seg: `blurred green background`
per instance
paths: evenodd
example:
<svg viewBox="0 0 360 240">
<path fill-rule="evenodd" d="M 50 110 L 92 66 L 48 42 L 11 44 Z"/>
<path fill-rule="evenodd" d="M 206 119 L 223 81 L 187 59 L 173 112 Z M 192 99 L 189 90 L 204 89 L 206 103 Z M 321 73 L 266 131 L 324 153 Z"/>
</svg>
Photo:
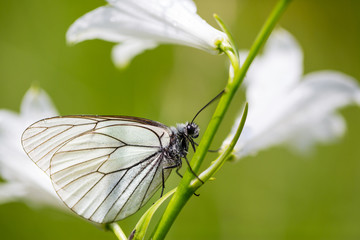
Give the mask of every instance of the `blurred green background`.
<svg viewBox="0 0 360 240">
<path fill-rule="evenodd" d="M 72 0 L 50 1 L 31 0 L 13 1 L 0 1 L 0 107 L 18 111 L 23 95 L 34 82 L 48 92 L 61 114 L 117 114 L 144 117 L 170 125 L 190 120 L 199 108 L 219 92 L 227 78 L 226 56 L 213 56 L 199 50 L 178 46 L 163 46 L 137 57 L 127 70 L 121 71 L 115 69 L 110 59 L 110 51 L 113 44 L 101 41 L 89 41 L 70 47 L 65 44 L 65 32 L 73 21 L 85 13 L 106 3 L 100 0 L 76 1 Z M 359 144 L 360 124 L 360 112 L 358 107 L 349 107 L 341 111 L 347 122 L 348 132 L 336 145 L 318 145 L 313 153 L 307 156 L 298 156 L 283 148 L 279 147 L 264 151 L 255 157 L 247 158 L 235 164 L 227 163 L 216 176 L 216 180 L 205 185 L 199 192 L 201 196 L 192 198 L 180 215 L 168 235 L 168 239 L 245 239 L 249 240 L 308 239 L 360 239 L 360 151 Z M 303 47 L 305 58 L 305 72 L 328 69 L 344 72 L 360 80 L 360 1 L 294 0 L 281 20 L 280 25 L 292 33 Z M 83 220 L 50 208 L 31 208 L 23 203 L 0 204 L 0 239 L 116 239 L 111 233 L 103 231 Z M 218 13 L 231 28 L 240 48 L 249 48 L 257 33 L 276 1 L 244 0 L 197 0 L 198 11 L 212 26 L 216 25 L 212 17 L 213 12 Z M 243 93 L 239 91 L 213 145 L 216 149 L 230 129 L 235 115 L 243 104 Z M 119 223 L 128 234 L 144 210 Z M 214 108 L 214 105 L 198 117 L 198 122 L 204 130 Z M 171 189 L 180 179 L 174 173 L 167 182 L 167 190 Z M 215 157 L 209 154 L 204 167 Z"/>
</svg>

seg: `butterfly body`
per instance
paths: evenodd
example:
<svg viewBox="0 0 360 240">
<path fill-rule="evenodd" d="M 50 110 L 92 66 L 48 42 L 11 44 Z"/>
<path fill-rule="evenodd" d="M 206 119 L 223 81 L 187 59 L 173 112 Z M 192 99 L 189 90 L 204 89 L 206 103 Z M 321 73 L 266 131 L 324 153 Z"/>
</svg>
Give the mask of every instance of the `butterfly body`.
<svg viewBox="0 0 360 240">
<path fill-rule="evenodd" d="M 192 139 L 198 137 L 199 127 L 193 123 L 180 124 L 176 127 L 168 127 L 158 122 L 141 118 L 122 116 L 90 116 L 76 115 L 74 116 L 56 117 L 38 121 L 25 130 L 22 137 L 23 148 L 28 155 L 50 178 L 57 193 L 64 203 L 75 212 L 85 218 L 98 223 L 113 222 L 124 218 L 136 212 L 147 202 L 160 186 L 164 187 L 164 183 L 173 168 L 180 168 L 182 161 L 188 153 L 189 143 L 194 144 Z"/>
</svg>

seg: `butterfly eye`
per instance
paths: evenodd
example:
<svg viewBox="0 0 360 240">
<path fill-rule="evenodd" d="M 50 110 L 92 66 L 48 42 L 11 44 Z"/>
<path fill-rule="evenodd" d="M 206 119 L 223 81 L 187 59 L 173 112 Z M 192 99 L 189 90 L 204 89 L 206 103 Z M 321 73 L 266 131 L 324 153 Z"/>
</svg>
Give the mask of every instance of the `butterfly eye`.
<svg viewBox="0 0 360 240">
<path fill-rule="evenodd" d="M 199 135 L 199 128 L 195 123 L 191 123 L 187 125 L 187 134 L 193 138 L 197 138 Z"/>
</svg>

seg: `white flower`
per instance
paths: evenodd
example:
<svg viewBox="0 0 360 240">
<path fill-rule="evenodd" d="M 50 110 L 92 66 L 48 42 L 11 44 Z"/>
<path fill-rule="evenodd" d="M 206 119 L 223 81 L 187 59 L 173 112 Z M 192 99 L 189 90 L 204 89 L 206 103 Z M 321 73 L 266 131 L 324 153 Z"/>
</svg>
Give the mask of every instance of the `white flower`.
<svg viewBox="0 0 360 240">
<path fill-rule="evenodd" d="M 244 129 L 233 151 L 237 159 L 260 151 L 275 145 L 287 145 L 302 152 L 308 150 L 317 142 L 325 143 L 335 140 L 344 133 L 346 128 L 344 119 L 336 111 L 337 109 L 353 103 L 360 104 L 360 89 L 355 79 L 342 73 L 333 71 L 319 71 L 303 76 L 303 55 L 300 47 L 294 38 L 284 30 L 277 30 L 270 38 L 262 56 L 255 59 L 248 72 L 245 81 L 247 100 L 249 104 L 249 111 Z M 230 135 L 223 143 L 223 149 L 228 145 L 240 121 L 240 117 L 234 126 Z M 245 59 L 247 54 L 243 53 L 240 59 Z"/>
<path fill-rule="evenodd" d="M 7 110 L 0 110 L 0 177 L 6 181 L 0 184 L 0 203 L 4 203 L 12 201 L 23 201 L 30 204 L 37 205 L 49 205 L 63 209 L 67 209 L 54 190 L 49 177 L 32 162 L 23 150 L 21 143 L 21 136 L 24 130 L 32 123 L 40 119 L 57 115 L 56 111 L 51 101 L 45 92 L 39 89 L 31 88 L 25 95 L 21 105 L 20 114 Z"/>
<path fill-rule="evenodd" d="M 66 36 L 69 43 L 77 43 L 85 40 L 94 39 L 102 39 L 108 41 L 119 43 L 113 50 L 112 54 L 114 63 L 120 67 L 124 67 L 130 62 L 132 58 L 146 50 L 154 48 L 159 44 L 165 44 L 167 43 L 184 45 L 204 50 L 213 53 L 219 53 L 218 47 L 220 42 L 227 41 L 227 36 L 223 33 L 213 28 L 196 13 L 196 6 L 192 0 L 107 0 L 108 5 L 100 7 L 84 15 L 74 22 L 69 29 Z"/>
</svg>

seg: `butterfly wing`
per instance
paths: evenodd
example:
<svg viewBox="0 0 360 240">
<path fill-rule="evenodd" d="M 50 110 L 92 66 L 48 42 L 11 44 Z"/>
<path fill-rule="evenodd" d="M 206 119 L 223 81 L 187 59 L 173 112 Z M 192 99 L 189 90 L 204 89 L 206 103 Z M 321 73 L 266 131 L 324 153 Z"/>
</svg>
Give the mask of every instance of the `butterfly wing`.
<svg viewBox="0 0 360 240">
<path fill-rule="evenodd" d="M 100 223 L 116 221 L 124 218 L 134 213 L 149 200 L 149 199 L 162 184 L 162 173 L 166 179 L 172 170 L 163 168 L 169 164 L 161 150 L 170 145 L 171 132 L 168 127 L 159 123 L 145 119 L 128 117 L 70 116 L 66 117 L 58 117 L 42 120 L 30 126 L 24 133 L 22 139 L 24 149 L 32 160 L 49 175 L 58 194 L 65 204 L 78 214 L 89 220 Z"/>
</svg>

